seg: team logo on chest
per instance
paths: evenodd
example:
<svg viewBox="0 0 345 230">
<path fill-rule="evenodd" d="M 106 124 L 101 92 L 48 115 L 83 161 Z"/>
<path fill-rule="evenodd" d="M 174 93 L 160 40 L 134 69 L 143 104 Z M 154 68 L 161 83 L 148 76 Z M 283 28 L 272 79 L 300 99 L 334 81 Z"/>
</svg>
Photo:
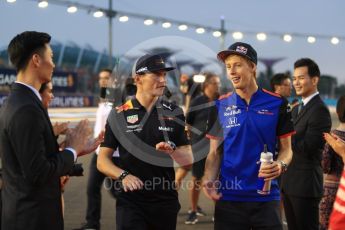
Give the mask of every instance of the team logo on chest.
<svg viewBox="0 0 345 230">
<path fill-rule="evenodd" d="M 224 116 L 233 116 L 241 113 L 241 110 L 239 109 L 235 110 L 229 110 L 228 112 L 224 112 Z"/>
<path fill-rule="evenodd" d="M 232 128 L 240 126 L 240 124 L 237 118 L 238 117 L 233 116 L 228 118 L 227 119 L 227 123 L 225 125 L 226 128 Z"/>
<path fill-rule="evenodd" d="M 131 115 L 126 117 L 127 122 L 131 124 L 133 124 L 137 122 L 138 120 L 138 115 L 137 114 L 135 115 Z"/>
<path fill-rule="evenodd" d="M 234 125 L 237 124 L 237 118 L 235 117 L 230 117 L 228 121 L 230 125 Z"/>
<path fill-rule="evenodd" d="M 262 109 L 257 111 L 258 114 L 267 115 L 274 115 L 274 113 L 273 112 L 266 109 Z"/>
</svg>

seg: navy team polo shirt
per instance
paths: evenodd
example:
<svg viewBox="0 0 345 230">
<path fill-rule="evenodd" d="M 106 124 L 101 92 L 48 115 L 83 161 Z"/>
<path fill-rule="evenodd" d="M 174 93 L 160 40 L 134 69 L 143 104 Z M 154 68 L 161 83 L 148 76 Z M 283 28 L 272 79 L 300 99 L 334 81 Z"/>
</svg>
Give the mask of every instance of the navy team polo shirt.
<svg viewBox="0 0 345 230">
<path fill-rule="evenodd" d="M 278 95 L 263 89 L 258 89 L 252 96 L 249 105 L 236 93 L 226 95 L 218 99 L 212 108 L 209 116 L 207 137 L 224 140 L 224 146 L 221 164 L 219 180 L 219 192 L 223 194 L 221 200 L 259 202 L 275 200 L 280 200 L 279 188 L 276 180 L 272 180 L 271 191 L 270 195 L 261 195 L 257 193 L 257 182 L 259 167 L 257 163 L 264 148 L 264 144 L 266 144 L 270 152 L 274 153 L 278 139 L 294 134 L 293 124 L 291 120 L 291 110 L 288 106 L 287 102 Z"/>
<path fill-rule="evenodd" d="M 178 202 L 178 195 L 174 185 L 175 178 L 174 163 L 173 159 L 167 154 L 155 149 L 156 144 L 160 142 L 165 142 L 165 135 L 178 146 L 190 145 L 185 132 L 185 119 L 182 109 L 174 104 L 164 100 L 158 99 L 150 112 L 145 109 L 136 98 L 127 101 L 124 105 L 112 110 L 106 123 L 104 140 L 100 147 L 115 149 L 119 148 L 120 167 L 141 180 L 144 184 L 143 189 L 130 192 L 122 192 L 118 198 L 125 199 L 141 203 L 160 203 L 168 201 L 174 201 Z M 113 126 L 110 124 L 112 120 L 115 121 Z"/>
</svg>

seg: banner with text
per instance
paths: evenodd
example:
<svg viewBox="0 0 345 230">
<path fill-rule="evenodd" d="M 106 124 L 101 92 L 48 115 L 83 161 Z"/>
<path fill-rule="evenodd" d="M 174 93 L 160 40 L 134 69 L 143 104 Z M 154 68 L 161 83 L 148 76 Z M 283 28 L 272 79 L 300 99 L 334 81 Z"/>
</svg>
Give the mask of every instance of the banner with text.
<svg viewBox="0 0 345 230">
<path fill-rule="evenodd" d="M 73 93 L 76 92 L 77 88 L 77 73 L 75 72 L 59 71 L 54 71 L 52 78 L 53 88 L 54 86 L 54 92 L 69 92 Z M 9 90 L 10 85 L 16 80 L 16 72 L 14 69 L 4 68 L 0 68 L 0 91 L 3 92 L 8 92 Z"/>
</svg>

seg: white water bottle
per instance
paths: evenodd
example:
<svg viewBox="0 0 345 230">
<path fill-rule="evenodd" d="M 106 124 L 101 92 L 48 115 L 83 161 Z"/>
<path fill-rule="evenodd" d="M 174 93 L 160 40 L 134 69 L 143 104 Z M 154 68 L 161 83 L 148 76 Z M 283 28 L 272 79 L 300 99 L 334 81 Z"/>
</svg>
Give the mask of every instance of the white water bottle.
<svg viewBox="0 0 345 230">
<path fill-rule="evenodd" d="M 265 181 L 264 178 L 260 177 L 258 177 L 257 184 L 257 193 L 262 195 L 266 195 L 270 194 L 271 186 L 271 180 Z M 264 166 L 270 164 L 272 164 L 273 160 L 273 155 L 272 153 L 267 151 L 267 146 L 265 143 L 264 147 L 264 151 L 261 153 L 260 160 L 260 169 Z"/>
</svg>

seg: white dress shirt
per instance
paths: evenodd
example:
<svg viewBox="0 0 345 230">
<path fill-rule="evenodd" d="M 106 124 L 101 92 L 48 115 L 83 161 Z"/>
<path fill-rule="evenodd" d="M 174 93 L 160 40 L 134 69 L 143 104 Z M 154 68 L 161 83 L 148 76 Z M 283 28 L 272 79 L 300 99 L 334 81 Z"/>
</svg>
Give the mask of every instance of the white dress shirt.
<svg viewBox="0 0 345 230">
<path fill-rule="evenodd" d="M 100 102 L 96 113 L 96 120 L 94 128 L 94 137 L 97 138 L 100 132 L 105 130 L 105 127 L 107 119 L 110 113 L 112 108 L 112 104 L 104 102 Z M 113 157 L 119 157 L 118 149 L 116 149 L 113 154 Z M 100 153 L 99 152 L 99 146 L 96 150 L 96 154 Z"/>
</svg>

